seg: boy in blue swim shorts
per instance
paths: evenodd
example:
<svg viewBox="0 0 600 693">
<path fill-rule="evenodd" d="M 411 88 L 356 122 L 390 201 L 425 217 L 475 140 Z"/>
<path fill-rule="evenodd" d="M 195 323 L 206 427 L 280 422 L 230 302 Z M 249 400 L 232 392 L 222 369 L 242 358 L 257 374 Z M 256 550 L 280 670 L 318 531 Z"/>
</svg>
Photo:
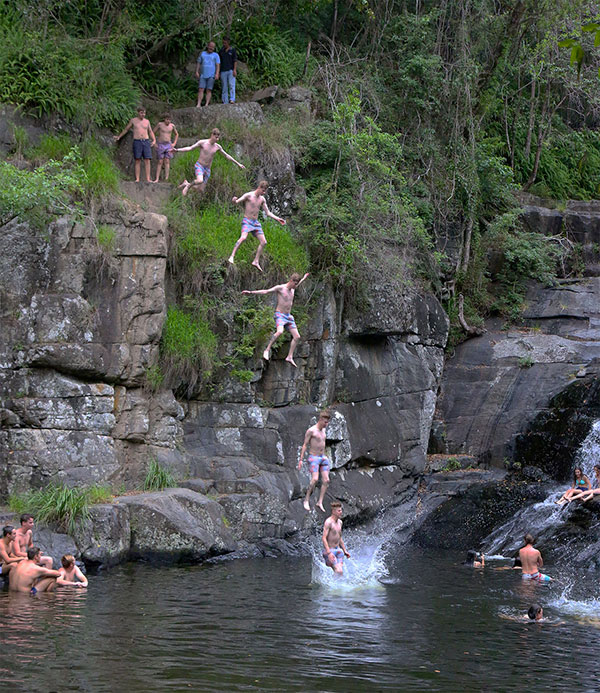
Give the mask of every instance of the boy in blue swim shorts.
<svg viewBox="0 0 600 693">
<path fill-rule="evenodd" d="M 118 136 L 114 136 L 114 139 L 117 143 L 130 129 L 133 129 L 133 155 L 135 163 L 134 167 L 135 173 L 135 181 L 140 183 L 141 160 L 144 159 L 145 172 L 146 182 L 152 182 L 150 176 L 150 168 L 152 156 L 151 148 L 156 145 L 156 139 L 149 120 L 146 117 L 146 112 L 144 108 L 140 106 L 137 110 L 138 115 L 130 120 L 125 128 Z"/>
<path fill-rule="evenodd" d="M 260 295 L 272 293 L 276 293 L 278 297 L 275 314 L 276 330 L 263 353 L 263 357 L 266 361 L 270 361 L 270 350 L 275 341 L 283 334 L 284 329 L 288 329 L 292 337 L 289 351 L 286 361 L 296 368 L 297 366 L 293 359 L 293 354 L 300 337 L 293 317 L 290 312 L 292 307 L 296 288 L 310 275 L 307 272 L 301 279 L 299 274 L 294 273 L 286 284 L 277 285 L 268 289 L 258 290 L 244 290 L 241 294 L 253 294 Z"/>
<path fill-rule="evenodd" d="M 326 565 L 331 568 L 340 577 L 343 573 L 343 557 L 350 558 L 350 554 L 347 551 L 341 536 L 342 532 L 342 504 L 338 501 L 331 502 L 331 515 L 324 523 L 322 538 L 323 546 L 323 555 Z"/>
<path fill-rule="evenodd" d="M 268 207 L 264 196 L 268 188 L 268 182 L 261 179 L 256 190 L 246 193 L 239 198 L 234 196 L 231 201 L 235 204 L 244 204 L 244 216 L 242 221 L 241 234 L 233 249 L 228 261 L 233 266 L 236 252 L 247 237 L 251 233 L 259 242 L 255 257 L 252 263 L 259 271 L 263 271 L 260 265 L 260 257 L 267 242 L 266 241 L 262 227 L 258 219 L 259 212 L 262 209 L 266 216 L 278 221 L 281 225 L 285 225 L 285 220 L 271 213 Z"/>
<path fill-rule="evenodd" d="M 330 412 L 324 409 L 320 414 L 317 423 L 307 429 L 301 451 L 297 470 L 301 469 L 305 453 L 308 447 L 309 454 L 308 457 L 309 469 L 311 477 L 303 504 L 304 508 L 310 512 L 310 497 L 319 479 L 319 473 L 321 476 L 321 488 L 319 498 L 316 506 L 324 512 L 323 501 L 329 482 L 329 476 L 330 464 L 329 459 L 325 456 L 326 438 L 326 428 L 330 420 Z"/>
</svg>

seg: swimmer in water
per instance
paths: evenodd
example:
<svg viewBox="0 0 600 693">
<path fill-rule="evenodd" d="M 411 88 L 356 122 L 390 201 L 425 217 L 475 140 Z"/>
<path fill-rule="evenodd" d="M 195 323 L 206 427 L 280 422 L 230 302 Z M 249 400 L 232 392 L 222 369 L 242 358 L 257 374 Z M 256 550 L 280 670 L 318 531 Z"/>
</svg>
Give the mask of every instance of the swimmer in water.
<svg viewBox="0 0 600 693">
<path fill-rule="evenodd" d="M 78 588 L 86 588 L 88 585 L 88 580 L 76 564 L 74 556 L 70 555 L 63 555 L 61 559 L 61 567 L 59 570 L 60 576 L 57 580 L 57 585 L 64 586 L 70 586 Z"/>
<path fill-rule="evenodd" d="M 323 546 L 323 555 L 326 565 L 332 568 L 335 574 L 341 576 L 343 573 L 343 564 L 344 556 L 350 559 L 350 555 L 347 551 L 341 536 L 342 530 L 342 503 L 334 500 L 331 504 L 331 515 L 324 523 L 322 538 Z"/>
<path fill-rule="evenodd" d="M 464 564 L 473 567 L 484 567 L 485 563 L 485 557 L 481 552 L 481 554 L 474 550 L 469 550 Z"/>
<path fill-rule="evenodd" d="M 31 546 L 26 549 L 27 559 L 17 563 L 15 568 L 11 569 L 9 576 L 9 587 L 11 591 L 17 591 L 34 595 L 40 592 L 50 592 L 54 591 L 56 585 L 57 579 L 60 575 L 59 571 L 47 569 L 41 565 L 42 556 L 39 547 Z"/>
<path fill-rule="evenodd" d="M 537 604 L 534 604 L 529 607 L 526 617 L 530 620 L 535 621 L 539 621 L 543 619 L 543 609 L 541 605 Z"/>
<path fill-rule="evenodd" d="M 534 538 L 529 533 L 524 536 L 525 546 L 519 550 L 519 556 L 522 566 L 522 578 L 539 582 L 550 582 L 552 578 L 541 573 L 540 569 L 543 565 L 543 560 L 540 551 L 533 547 Z"/>
</svg>

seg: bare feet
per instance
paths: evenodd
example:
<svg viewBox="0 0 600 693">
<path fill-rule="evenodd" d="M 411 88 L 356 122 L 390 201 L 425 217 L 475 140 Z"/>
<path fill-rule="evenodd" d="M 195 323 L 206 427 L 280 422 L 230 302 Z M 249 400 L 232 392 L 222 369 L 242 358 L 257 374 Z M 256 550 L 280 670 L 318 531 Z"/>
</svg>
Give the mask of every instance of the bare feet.
<svg viewBox="0 0 600 693">
<path fill-rule="evenodd" d="M 263 271 L 258 261 L 256 260 L 251 263 L 253 267 L 256 267 L 260 272 L 264 272 Z"/>
<path fill-rule="evenodd" d="M 182 189 L 185 186 L 189 186 L 187 179 L 183 179 L 185 180 L 178 186 L 178 189 Z"/>
<path fill-rule="evenodd" d="M 139 178 L 134 181 L 137 183 L 139 183 L 140 182 Z"/>
<path fill-rule="evenodd" d="M 159 179 L 155 179 L 157 180 L 151 181 L 156 184 L 157 183 L 159 183 Z"/>
<path fill-rule="evenodd" d="M 285 360 L 289 363 L 294 367 L 297 368 L 297 364 L 294 361 L 292 357 L 288 356 Z"/>
<path fill-rule="evenodd" d="M 306 511 L 310 512 L 310 508 L 309 501 L 305 499 L 303 503 L 303 507 L 304 507 Z"/>
<path fill-rule="evenodd" d="M 323 503 L 317 503 L 316 506 L 317 507 L 323 512 L 325 513 L 325 510 L 322 504 Z"/>
<path fill-rule="evenodd" d="M 270 359 L 270 353 L 269 349 L 265 349 L 263 353 L 263 358 L 265 361 L 269 361 Z"/>
<path fill-rule="evenodd" d="M 182 196 L 186 196 L 188 193 L 191 186 L 191 184 L 187 183 L 182 189 Z"/>
</svg>

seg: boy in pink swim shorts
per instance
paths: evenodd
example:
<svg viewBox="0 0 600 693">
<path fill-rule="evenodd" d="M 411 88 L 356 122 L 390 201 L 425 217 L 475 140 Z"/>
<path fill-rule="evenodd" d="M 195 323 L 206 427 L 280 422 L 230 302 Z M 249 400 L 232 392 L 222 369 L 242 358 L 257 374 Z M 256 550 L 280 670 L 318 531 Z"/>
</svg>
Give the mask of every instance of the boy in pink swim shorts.
<svg viewBox="0 0 600 693">
<path fill-rule="evenodd" d="M 165 182 L 169 180 L 170 166 L 170 161 L 173 157 L 174 148 L 177 142 L 179 136 L 176 127 L 171 121 L 170 113 L 166 113 L 154 129 L 157 140 L 157 153 L 158 161 L 154 183 L 158 183 L 160 178 L 161 171 L 164 164 Z M 175 137 L 174 141 L 170 141 L 173 133 Z"/>
<path fill-rule="evenodd" d="M 329 476 L 330 464 L 329 459 L 325 456 L 326 436 L 326 428 L 330 420 L 330 412 L 324 409 L 320 414 L 317 423 L 307 429 L 301 451 L 297 470 L 301 469 L 304 457 L 307 447 L 309 452 L 308 460 L 311 477 L 303 504 L 304 508 L 310 512 L 310 497 L 319 479 L 319 472 L 321 475 L 321 488 L 319 498 L 316 506 L 324 512 L 323 501 L 329 482 Z"/>
<path fill-rule="evenodd" d="M 233 265 L 236 252 L 240 246 L 246 239 L 250 232 L 258 241 L 259 243 L 252 265 L 260 271 L 262 271 L 259 261 L 264 248 L 267 243 L 260 223 L 257 216 L 262 208 L 267 216 L 277 221 L 282 225 L 285 225 L 285 220 L 271 213 L 268 207 L 264 196 L 268 188 L 267 180 L 260 181 L 256 190 L 246 193 L 240 197 L 233 197 L 232 202 L 236 204 L 244 204 L 244 217 L 242 221 L 241 234 L 239 239 L 235 244 L 229 259 L 229 263 Z"/>
</svg>

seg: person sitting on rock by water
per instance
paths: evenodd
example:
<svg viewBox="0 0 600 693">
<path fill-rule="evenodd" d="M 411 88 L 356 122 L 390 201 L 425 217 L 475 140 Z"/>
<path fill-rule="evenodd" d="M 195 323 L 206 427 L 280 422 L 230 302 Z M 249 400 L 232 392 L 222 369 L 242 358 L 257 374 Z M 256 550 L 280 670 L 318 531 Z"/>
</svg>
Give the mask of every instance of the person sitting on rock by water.
<svg viewBox="0 0 600 693">
<path fill-rule="evenodd" d="M 60 577 L 60 572 L 56 570 L 51 570 L 40 565 L 41 559 L 41 552 L 40 548 L 33 546 L 27 547 L 27 558 L 16 565 L 16 567 L 10 571 L 9 578 L 9 587 L 11 591 L 17 591 L 34 595 L 39 592 L 49 592 L 54 591 L 58 577 Z"/>
<path fill-rule="evenodd" d="M 342 503 L 334 500 L 331 504 L 331 516 L 325 520 L 322 536 L 323 550 L 323 555 L 326 565 L 332 569 L 336 575 L 342 576 L 343 572 L 343 564 L 344 556 L 350 559 L 350 555 L 347 551 L 341 536 L 342 532 Z"/>
<path fill-rule="evenodd" d="M 194 166 L 195 178 L 191 184 L 186 178 L 178 187 L 182 190 L 182 195 L 186 196 L 191 186 L 197 188 L 199 192 L 203 192 L 207 182 L 211 174 L 211 167 L 215 154 L 218 152 L 237 165 L 241 170 L 246 167 L 224 151 L 222 147 L 218 144 L 221 134 L 218 128 L 214 128 L 209 138 L 200 140 L 190 146 L 181 148 L 174 148 L 173 151 L 180 152 L 190 151 L 197 148 L 200 148 L 197 161 Z"/>
<path fill-rule="evenodd" d="M 573 485 L 555 502 L 560 505 L 563 505 L 571 501 L 574 494 L 591 490 L 591 483 L 588 477 L 584 475 L 581 467 L 575 467 L 574 472 Z"/>
<path fill-rule="evenodd" d="M 328 410 L 323 410 L 320 414 L 317 423 L 307 429 L 301 451 L 297 470 L 301 469 L 304 457 L 307 447 L 309 452 L 308 461 L 311 478 L 303 504 L 305 510 L 310 511 L 310 498 L 319 478 L 319 471 L 321 474 L 321 488 L 319 498 L 316 506 L 324 512 L 323 501 L 329 482 L 329 476 L 330 464 L 329 459 L 325 456 L 326 436 L 326 428 L 330 420 L 330 414 Z"/>
<path fill-rule="evenodd" d="M 34 517 L 28 513 L 23 513 L 20 518 L 20 526 L 16 531 L 16 535 L 13 544 L 13 552 L 15 556 L 26 558 L 27 554 L 26 552 L 29 547 L 33 546 L 33 540 L 32 531 L 34 524 Z M 53 561 L 52 557 L 40 554 L 39 563 L 50 570 L 53 566 Z"/>
<path fill-rule="evenodd" d="M 88 581 L 86 576 L 82 572 L 76 564 L 74 556 L 70 555 L 63 555 L 61 558 L 61 567 L 59 570 L 60 576 L 57 580 L 57 585 L 64 586 L 70 586 L 78 588 L 86 588 L 88 585 Z"/>
<path fill-rule="evenodd" d="M 2 537 L 0 540 L 0 575 L 6 578 L 9 574 L 11 569 L 15 567 L 15 565 L 25 559 L 24 557 L 14 555 L 13 550 L 13 543 L 16 537 L 16 530 L 12 525 L 3 526 Z"/>
<path fill-rule="evenodd" d="M 256 190 L 248 192 L 239 197 L 233 197 L 232 202 L 236 204 L 244 204 L 244 216 L 242 220 L 241 233 L 240 237 L 236 243 L 228 260 L 230 264 L 234 264 L 235 255 L 239 247 L 246 239 L 250 232 L 259 242 L 255 257 L 251 264 L 262 272 L 262 268 L 260 265 L 260 258 L 265 246 L 267 243 L 258 216 L 261 208 L 267 216 L 277 221 L 282 225 L 286 224 L 285 220 L 277 216 L 270 211 L 268 207 L 264 196 L 268 188 L 268 182 L 262 179 L 257 186 Z"/>
<path fill-rule="evenodd" d="M 270 358 L 270 351 L 273 344 L 283 333 L 284 329 L 288 329 L 292 337 L 288 355 L 285 360 L 294 367 L 298 367 L 292 358 L 297 344 L 300 338 L 293 315 L 291 313 L 292 306 L 296 288 L 310 275 L 307 272 L 301 279 L 299 274 L 294 273 L 286 284 L 276 285 L 268 289 L 258 290 L 243 290 L 242 294 L 248 295 L 252 294 L 261 295 L 272 293 L 277 293 L 277 305 L 274 316 L 276 326 L 276 330 L 269 342 L 263 353 L 263 358 L 268 362 Z"/>
<path fill-rule="evenodd" d="M 577 500 L 584 502 L 591 500 L 597 495 L 600 495 L 600 464 L 596 464 L 594 467 L 594 483 L 592 488 L 590 483 L 590 488 L 586 490 L 581 490 L 577 491 L 570 497 L 569 502 Z M 584 474 L 584 479 L 586 478 Z"/>
<path fill-rule="evenodd" d="M 169 180 L 170 166 L 170 161 L 173 157 L 173 151 L 179 136 L 176 127 L 171 121 L 171 117 L 169 113 L 165 113 L 161 121 L 158 122 L 154 130 L 157 140 L 157 156 L 158 160 L 156 172 L 155 183 L 159 182 L 161 170 L 164 164 L 165 178 L 165 182 Z M 175 138 L 172 142 L 172 134 Z"/>
<path fill-rule="evenodd" d="M 474 550 L 469 550 L 464 564 L 473 567 L 485 567 L 485 558 L 483 553 L 480 553 Z"/>
<path fill-rule="evenodd" d="M 539 582 L 548 582 L 552 580 L 549 576 L 545 575 L 540 572 L 540 568 L 543 567 L 543 560 L 540 551 L 533 547 L 534 538 L 528 533 L 524 536 L 525 546 L 519 550 L 519 556 L 522 566 L 522 578 Z"/>
<path fill-rule="evenodd" d="M 140 182 L 141 163 L 141 159 L 144 159 L 146 182 L 151 183 L 151 178 L 150 171 L 152 155 L 151 147 L 156 146 L 156 139 L 149 120 L 146 117 L 146 112 L 144 108 L 140 106 L 137 110 L 137 117 L 131 118 L 124 130 L 118 136 L 114 136 L 115 141 L 118 141 L 133 127 L 133 153 L 135 164 L 135 182 Z"/>
</svg>

